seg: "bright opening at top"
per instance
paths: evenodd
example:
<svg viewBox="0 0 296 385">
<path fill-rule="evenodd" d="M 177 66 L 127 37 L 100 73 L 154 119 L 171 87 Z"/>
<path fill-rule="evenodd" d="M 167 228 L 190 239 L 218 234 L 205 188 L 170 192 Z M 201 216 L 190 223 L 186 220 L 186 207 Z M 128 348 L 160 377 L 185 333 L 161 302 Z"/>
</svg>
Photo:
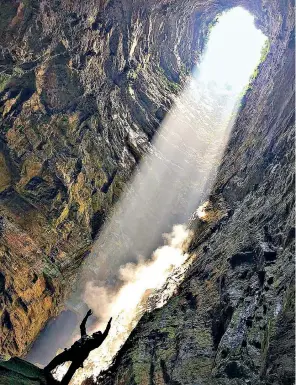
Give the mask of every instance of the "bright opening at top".
<svg viewBox="0 0 296 385">
<path fill-rule="evenodd" d="M 199 72 L 202 79 L 218 87 L 225 88 L 234 92 L 239 92 L 247 85 L 254 70 L 260 61 L 262 49 L 267 42 L 267 37 L 259 30 L 254 26 L 254 17 L 248 12 L 241 7 L 237 7 L 221 15 L 210 33 L 209 39 L 206 50 Z"/>
</svg>

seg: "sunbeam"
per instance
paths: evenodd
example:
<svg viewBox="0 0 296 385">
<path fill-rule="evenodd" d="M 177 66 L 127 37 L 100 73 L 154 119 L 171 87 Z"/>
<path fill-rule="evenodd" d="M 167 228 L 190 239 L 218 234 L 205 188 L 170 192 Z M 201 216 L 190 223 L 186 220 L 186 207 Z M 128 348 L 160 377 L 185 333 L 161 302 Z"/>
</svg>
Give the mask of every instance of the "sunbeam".
<svg viewBox="0 0 296 385">
<path fill-rule="evenodd" d="M 205 202 L 216 175 L 239 105 L 242 92 L 259 62 L 266 38 L 254 25 L 254 18 L 242 8 L 235 8 L 220 16 L 212 30 L 202 59 L 184 90 L 177 98 L 174 105 L 155 136 L 150 152 L 142 161 L 131 183 L 102 229 L 89 257 L 83 267 L 81 275 L 81 284 L 85 288 L 79 299 L 93 309 L 99 321 L 96 327 L 103 327 L 111 315 L 114 319 L 110 334 L 102 347 L 91 354 L 83 369 L 79 370 L 73 380 L 72 384 L 80 384 L 82 379 L 88 376 L 97 375 L 110 364 L 114 356 L 125 341 L 143 313 L 152 309 L 149 304 L 154 303 L 153 307 L 162 306 L 173 293 L 177 284 L 168 285 L 168 280 L 177 273 L 188 259 L 185 247 L 190 238 L 190 233 L 184 225 L 173 226 L 180 223 L 186 223 L 192 212 L 200 206 L 198 213 L 202 218 L 205 214 Z M 172 234 L 167 237 L 167 245 L 160 247 L 162 234 L 170 232 L 173 228 Z M 65 368 L 59 371 L 60 377 Z M 164 295 L 159 296 L 159 289 Z"/>
</svg>

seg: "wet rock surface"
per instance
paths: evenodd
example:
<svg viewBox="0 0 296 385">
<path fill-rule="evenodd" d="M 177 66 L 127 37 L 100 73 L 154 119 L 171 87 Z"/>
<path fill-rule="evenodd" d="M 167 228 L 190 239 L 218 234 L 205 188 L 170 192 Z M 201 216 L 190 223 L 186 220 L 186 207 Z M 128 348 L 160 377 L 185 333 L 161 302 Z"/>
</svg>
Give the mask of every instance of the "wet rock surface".
<svg viewBox="0 0 296 385">
<path fill-rule="evenodd" d="M 144 153 L 149 150 L 151 138 L 169 107 L 182 79 L 181 69 L 192 65 L 196 53 L 193 48 L 182 44 L 177 39 L 177 33 L 193 35 L 197 33 L 193 22 L 184 23 L 177 32 L 173 26 L 178 18 L 187 18 L 188 11 L 179 13 L 175 10 L 167 24 L 161 22 L 165 17 L 165 5 L 161 3 L 100 1 L 82 2 L 15 0 L 10 2 L 1 1 L 0 29 L 1 33 L 0 66 L 0 108 L 2 116 L 0 124 L 0 206 L 1 304 L 0 335 L 1 354 L 20 355 L 25 353 L 48 319 L 60 311 L 65 297 L 73 286 L 77 269 L 90 247 L 101 226 Z M 172 38 L 174 53 L 166 42 Z"/>
<path fill-rule="evenodd" d="M 8 361 L 0 361 L 0 385 L 16 385 L 14 384 L 22 385 L 33 385 L 31 384 L 40 385 L 55 385 L 59 384 L 55 380 L 47 378 L 46 377 L 41 369 L 25 361 L 18 358 L 13 358 Z"/>
<path fill-rule="evenodd" d="M 189 251 L 197 257 L 175 296 L 162 308 L 144 316 L 117 357 L 111 370 L 98 381 L 102 384 L 292 384 L 294 377 L 293 315 L 294 295 L 294 171 L 293 167 L 294 119 L 294 59 L 293 10 L 291 1 L 228 1 L 213 2 L 133 1 L 9 1 L 2 0 L 0 22 L 0 107 L 2 115 L 0 130 L 0 299 L 1 307 L 0 334 L 1 354 L 24 355 L 48 319 L 60 311 L 64 299 L 75 280 L 75 274 L 101 226 L 144 153 L 150 150 L 150 141 L 203 47 L 208 24 L 222 10 L 235 5 L 243 5 L 257 16 L 257 23 L 271 39 L 270 51 L 250 91 L 246 94 L 211 196 L 208 220 L 192 220 L 195 237 Z"/>
<path fill-rule="evenodd" d="M 282 8 L 279 3 L 274 2 L 268 6 L 270 36 L 272 40 L 270 55 L 261 67 L 252 89 L 245 98 L 222 162 L 206 216 L 203 220 L 193 218 L 191 225 L 196 234 L 189 251 L 197 257 L 175 295 L 164 307 L 144 316 L 117 356 L 112 367 L 98 379 L 98 384 L 189 384 L 294 384 L 294 193 L 294 82 L 294 53 L 290 38 L 293 27 L 291 7 Z M 282 23 L 275 22 L 280 12 Z"/>
</svg>

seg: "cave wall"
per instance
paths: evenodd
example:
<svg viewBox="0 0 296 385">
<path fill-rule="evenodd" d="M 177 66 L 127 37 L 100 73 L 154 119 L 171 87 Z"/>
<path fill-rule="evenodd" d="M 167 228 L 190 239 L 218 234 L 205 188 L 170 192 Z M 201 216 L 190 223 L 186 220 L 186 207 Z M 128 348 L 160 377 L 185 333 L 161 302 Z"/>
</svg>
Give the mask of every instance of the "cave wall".
<svg viewBox="0 0 296 385">
<path fill-rule="evenodd" d="M 195 235 L 189 250 L 195 258 L 183 282 L 175 294 L 164 307 L 144 316 L 117 356 L 111 368 L 99 378 L 98 384 L 115 385 L 155 384 L 159 385 L 268 384 L 294 384 L 294 300 L 295 207 L 294 192 L 294 131 L 295 75 L 294 16 L 293 3 L 288 1 L 253 2 L 250 9 L 259 17 L 258 24 L 270 37 L 271 48 L 265 62 L 260 65 L 259 74 L 250 90 L 245 97 L 220 167 L 216 182 L 211 194 L 205 219 L 193 218 L 190 225 Z"/>
<path fill-rule="evenodd" d="M 1 294 L 0 333 L 1 355 L 23 355 L 49 318 L 57 314 L 63 306 L 63 300 L 75 283 L 75 276 L 80 263 L 87 254 L 95 236 L 144 153 L 149 150 L 152 137 L 202 49 L 207 24 L 216 12 L 215 7 L 207 13 L 201 13 L 204 3 L 153 1 L 115 1 L 19 0 L 0 0 L 0 7 L 0 223 L 0 288 Z"/>
<path fill-rule="evenodd" d="M 2 354 L 22 355 L 48 320 L 59 311 L 75 277 L 78 266 L 87 253 L 97 232 L 144 153 L 149 150 L 152 137 L 203 48 L 208 25 L 219 11 L 241 3 L 256 15 L 258 24 L 271 39 L 270 53 L 245 101 L 226 152 L 211 199 L 212 220 L 204 223 L 192 221 L 196 235 L 191 251 L 198 256 L 178 294 L 162 309 L 144 317 L 116 360 L 112 376 L 106 375 L 101 383 L 116 384 L 188 384 L 239 383 L 243 381 L 281 383 L 282 378 L 291 378 L 287 361 L 292 359 L 291 347 L 283 340 L 290 341 L 293 292 L 288 288 L 293 279 L 293 218 L 291 213 L 293 201 L 293 140 L 292 121 L 294 83 L 293 52 L 293 17 L 291 1 L 161 1 L 91 1 L 41 0 L 8 1 L 0 0 L 0 29 L 0 105 L 2 116 L 0 130 L 0 221 L 1 273 L 0 277 L 1 305 L 0 338 Z"/>
</svg>

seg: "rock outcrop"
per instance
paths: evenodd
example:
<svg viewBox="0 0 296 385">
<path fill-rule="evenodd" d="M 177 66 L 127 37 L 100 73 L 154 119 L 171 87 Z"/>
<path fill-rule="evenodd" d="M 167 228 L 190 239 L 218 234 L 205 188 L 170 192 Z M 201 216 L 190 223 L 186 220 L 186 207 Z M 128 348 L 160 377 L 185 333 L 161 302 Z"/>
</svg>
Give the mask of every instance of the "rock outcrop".
<svg viewBox="0 0 296 385">
<path fill-rule="evenodd" d="M 8 361 L 4 362 L 0 360 L 0 385 L 16 385 L 14 384 L 23 385 L 29 385 L 33 384 L 38 385 L 54 385 L 55 381 L 48 381 L 45 376 L 42 370 L 31 364 L 25 361 L 18 358 L 13 358 Z"/>
<path fill-rule="evenodd" d="M 293 160 L 294 130 L 294 22 L 292 1 L 196 0 L 131 1 L 93 0 L 85 2 L 73 1 L 0 0 L 0 105 L 2 116 L 0 128 L 0 300 L 1 305 L 0 342 L 3 354 L 21 355 L 25 352 L 49 318 L 59 312 L 64 299 L 75 280 L 75 273 L 100 227 L 144 153 L 149 150 L 150 141 L 203 48 L 209 24 L 219 12 L 236 5 L 246 6 L 256 17 L 257 23 L 270 38 L 270 50 L 251 89 L 245 97 L 214 187 L 205 221 L 193 220 L 191 225 L 196 235 L 190 250 L 197 257 L 178 293 L 164 307 L 144 317 L 118 355 L 110 373 L 100 379 L 101 384 L 232 384 L 251 383 L 274 384 L 293 384 L 293 327 L 294 177 Z"/>
<path fill-rule="evenodd" d="M 192 65 L 197 45 L 190 41 L 190 45 L 180 44 L 178 34 L 196 36 L 196 26 L 192 23 L 183 23 L 176 29 L 178 17 L 185 18 L 179 7 L 168 17 L 165 3 L 96 1 L 85 2 L 14 0 L 9 2 L 2 0 L 0 4 L 1 11 L 0 20 L 1 45 L 0 60 L 0 105 L 2 117 L 0 125 L 0 236 L 1 274 L 0 279 L 1 303 L 0 340 L 2 354 L 19 355 L 24 354 L 48 319 L 58 313 L 75 277 L 75 272 L 86 254 L 98 230 L 144 152 L 148 151 L 150 140 L 169 107 L 182 79 L 186 62 L 188 68 Z M 167 44 L 170 39 L 174 46 Z"/>
<path fill-rule="evenodd" d="M 196 233 L 190 251 L 196 258 L 174 297 L 162 308 L 144 316 L 117 356 L 112 367 L 98 379 L 101 385 L 170 384 L 178 385 L 207 384 L 294 384 L 294 240 L 295 236 L 294 217 L 294 34 L 292 3 L 270 2 L 260 20 L 271 41 L 271 50 L 265 62 L 261 64 L 258 76 L 251 91 L 246 95 L 223 159 L 204 219 L 193 219 L 191 225 Z M 257 2 L 258 10 L 264 3 Z"/>
</svg>

